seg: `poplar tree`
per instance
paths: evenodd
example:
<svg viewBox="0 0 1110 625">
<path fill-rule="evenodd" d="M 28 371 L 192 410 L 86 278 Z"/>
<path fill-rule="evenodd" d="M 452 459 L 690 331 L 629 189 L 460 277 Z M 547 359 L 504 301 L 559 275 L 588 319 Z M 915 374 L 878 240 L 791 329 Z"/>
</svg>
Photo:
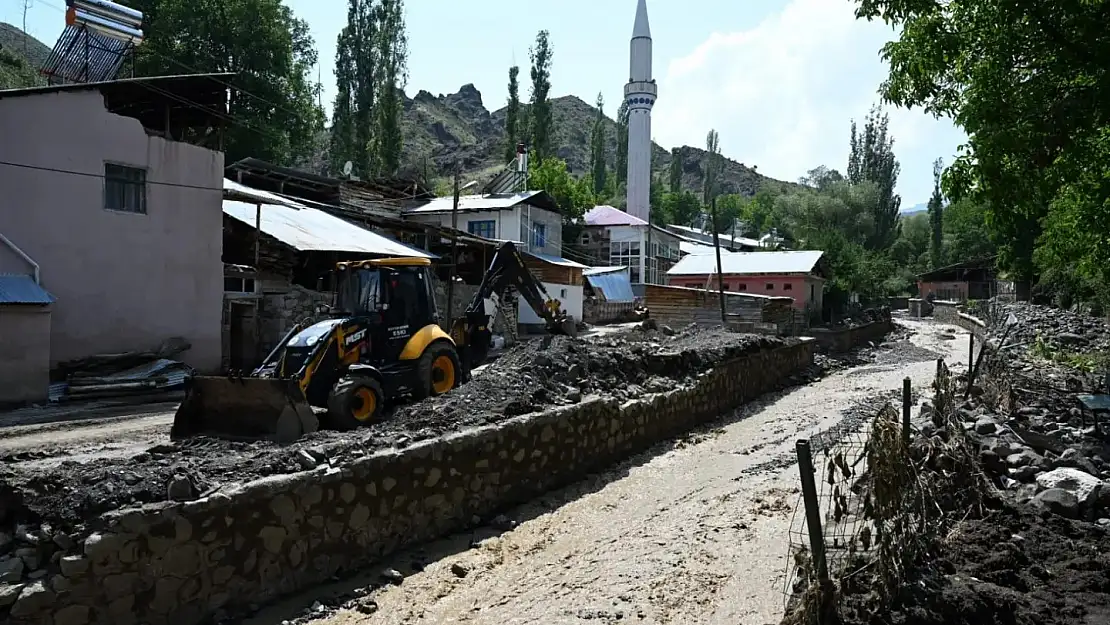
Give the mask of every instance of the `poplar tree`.
<svg viewBox="0 0 1110 625">
<path fill-rule="evenodd" d="M 628 152 L 628 123 L 629 115 L 627 102 L 622 102 L 618 110 L 617 119 L 616 144 L 616 154 L 615 175 L 618 183 L 627 183 Z"/>
<path fill-rule="evenodd" d="M 508 97 L 506 110 L 505 127 L 506 139 L 505 160 L 511 160 L 515 157 L 518 144 L 521 142 L 522 136 L 520 125 L 520 115 L 519 82 L 519 66 L 515 65 L 509 68 Z"/>
<path fill-rule="evenodd" d="M 604 104 L 603 96 L 599 92 L 596 102 L 597 111 L 591 134 L 591 169 L 593 181 L 593 191 L 595 196 L 600 196 L 605 189 L 607 180 L 606 151 L 607 146 L 605 125 Z"/>
<path fill-rule="evenodd" d="M 941 178 L 943 171 L 943 161 L 938 158 L 934 163 L 933 171 L 934 181 L 934 190 L 928 204 L 928 212 L 931 229 L 931 237 L 929 249 L 931 268 L 936 269 L 942 265 L 943 253 L 943 227 L 944 223 L 943 214 L 944 208 L 943 204 L 944 199 L 941 187 Z"/>
<path fill-rule="evenodd" d="M 551 86 L 550 77 L 553 50 L 549 41 L 549 34 L 547 30 L 541 30 L 537 35 L 535 43 L 530 49 L 529 53 L 531 62 L 531 95 L 529 108 L 531 117 L 531 144 L 535 152 L 537 160 L 540 161 L 552 155 L 551 145 L 553 120 L 549 94 Z"/>
</svg>

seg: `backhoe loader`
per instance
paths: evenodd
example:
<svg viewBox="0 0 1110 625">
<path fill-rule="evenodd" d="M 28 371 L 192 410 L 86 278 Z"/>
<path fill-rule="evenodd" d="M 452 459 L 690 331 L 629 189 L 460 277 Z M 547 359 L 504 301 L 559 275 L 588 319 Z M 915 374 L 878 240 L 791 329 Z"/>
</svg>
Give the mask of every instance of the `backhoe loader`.
<svg viewBox="0 0 1110 625">
<path fill-rule="evenodd" d="M 387 404 L 405 396 L 417 399 L 445 393 L 470 378 L 470 371 L 486 359 L 493 338 L 485 302 L 493 296 L 504 298 L 513 286 L 554 334 L 574 334 L 574 323 L 529 271 L 514 244 L 506 241 L 498 247 L 478 289 L 462 316 L 451 321 L 449 333 L 441 329 L 431 281 L 430 260 L 414 258 L 389 258 L 337 263 L 335 301 L 330 318 L 291 332 L 248 377 L 194 376 L 187 381 L 186 396 L 175 416 L 170 438 L 179 439 L 201 434 L 247 439 L 268 438 L 287 443 L 320 428 L 350 430 L 379 420 Z"/>
</svg>

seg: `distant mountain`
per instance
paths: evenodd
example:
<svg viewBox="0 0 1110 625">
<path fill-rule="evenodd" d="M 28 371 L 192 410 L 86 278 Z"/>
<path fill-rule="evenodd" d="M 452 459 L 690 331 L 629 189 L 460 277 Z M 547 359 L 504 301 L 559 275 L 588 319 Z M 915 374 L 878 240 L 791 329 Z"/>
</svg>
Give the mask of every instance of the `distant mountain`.
<svg viewBox="0 0 1110 625">
<path fill-rule="evenodd" d="M 907 207 L 902 207 L 900 210 L 901 215 L 905 217 L 924 212 L 927 212 L 928 208 L 927 203 L 922 203 Z"/>
<path fill-rule="evenodd" d="M 44 85 L 47 81 L 37 71 L 50 54 L 51 48 L 13 25 L 0 22 L 0 89 L 21 88 Z"/>
<path fill-rule="evenodd" d="M 467 83 L 456 93 L 437 96 L 423 90 L 404 102 L 405 162 L 419 168 L 427 159 L 432 175 L 449 175 L 457 159 L 466 177 L 483 181 L 500 172 L 507 162 L 504 155 L 506 140 L 504 130 L 505 108 L 489 111 L 475 86 Z M 585 174 L 589 166 L 589 140 L 597 109 L 574 95 L 552 99 L 555 155 L 567 162 L 568 168 L 575 175 Z M 769 178 L 758 173 L 756 169 L 726 158 L 722 175 L 723 192 L 753 196 L 764 184 L 793 185 Z M 683 163 L 683 188 L 701 193 L 705 150 L 683 145 L 678 153 Z M 666 178 L 672 156 L 668 150 L 653 142 L 653 169 L 655 174 Z M 607 159 L 612 167 L 616 160 L 616 122 L 607 116 L 606 123 L 609 142 Z"/>
</svg>

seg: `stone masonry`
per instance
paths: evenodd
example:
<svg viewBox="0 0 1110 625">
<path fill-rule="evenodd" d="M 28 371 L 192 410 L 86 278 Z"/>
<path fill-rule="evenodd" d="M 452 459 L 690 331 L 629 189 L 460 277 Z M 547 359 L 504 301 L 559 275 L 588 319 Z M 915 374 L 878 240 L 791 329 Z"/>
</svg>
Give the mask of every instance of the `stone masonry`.
<svg viewBox="0 0 1110 625">
<path fill-rule="evenodd" d="M 808 340 L 733 360 L 701 376 L 695 385 L 627 402 L 599 398 L 422 443 L 405 449 L 372 454 L 344 465 L 264 479 L 186 503 L 165 503 L 115 511 L 100 516 L 87 533 L 56 539 L 4 561 L 21 565 L 0 569 L 0 619 L 14 624 L 88 625 L 193 625 L 217 616 L 244 612 L 255 606 L 325 581 L 334 575 L 364 567 L 406 545 L 432 539 L 469 526 L 473 517 L 484 518 L 637 453 L 657 442 L 723 415 L 780 384 L 782 379 L 812 364 L 814 341 Z M 35 559 L 36 579 L 24 574 L 24 556 Z"/>
</svg>

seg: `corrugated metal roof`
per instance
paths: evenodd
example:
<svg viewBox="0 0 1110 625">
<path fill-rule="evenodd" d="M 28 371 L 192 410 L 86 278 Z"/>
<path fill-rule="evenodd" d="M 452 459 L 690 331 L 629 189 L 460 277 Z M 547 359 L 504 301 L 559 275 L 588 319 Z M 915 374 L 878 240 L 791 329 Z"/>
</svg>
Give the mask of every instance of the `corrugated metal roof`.
<svg viewBox="0 0 1110 625">
<path fill-rule="evenodd" d="M 503 195 L 470 195 L 460 196 L 459 207 L 459 212 L 471 212 L 483 210 L 502 210 L 511 208 L 543 192 L 541 191 L 527 191 L 527 192 Z M 407 210 L 405 214 L 450 213 L 453 209 L 454 200 L 452 196 L 438 197 L 419 207 Z"/>
<path fill-rule="evenodd" d="M 31 276 L 26 275 L 0 274 L 0 304 L 14 304 L 47 305 L 52 303 L 56 300 L 52 295 L 35 282 Z"/>
<path fill-rule="evenodd" d="M 721 246 L 726 246 L 733 242 L 736 246 L 761 247 L 761 241 L 745 237 L 732 237 L 731 235 L 722 233 L 718 235 Z M 705 236 L 712 237 L 712 232 L 708 232 L 685 226 L 673 225 L 669 225 L 668 228 L 674 230 L 678 230 L 680 234 L 697 237 Z"/>
<path fill-rule="evenodd" d="M 585 275 L 586 279 L 592 287 L 602 293 L 606 301 L 615 302 L 626 302 L 635 300 L 627 268 L 622 267 L 621 270 L 602 273 L 594 273 Z"/>
<path fill-rule="evenodd" d="M 297 208 L 273 204 L 261 204 L 261 231 L 300 251 L 322 251 L 353 252 L 387 256 L 436 258 L 431 254 L 348 222 L 323 211 L 307 207 Z M 223 213 L 253 228 L 256 217 L 256 205 L 237 201 L 225 200 L 223 204 Z"/>
<path fill-rule="evenodd" d="M 584 270 L 583 275 L 594 275 L 624 271 L 628 271 L 628 266 L 602 266 L 600 267 L 590 267 Z"/>
<path fill-rule="evenodd" d="M 241 184 L 229 179 L 225 178 L 223 182 L 225 199 L 247 202 L 254 202 L 299 208 L 306 206 L 306 204 L 269 192 L 252 188 Z"/>
<path fill-rule="evenodd" d="M 573 268 L 587 269 L 587 266 L 564 258 L 530 251 L 526 251 L 525 253 L 545 262 L 556 265 Z"/>
<path fill-rule="evenodd" d="M 606 205 L 600 205 L 594 207 L 584 214 L 584 219 L 587 225 L 596 226 L 617 226 L 621 225 L 634 226 L 646 226 L 647 222 L 639 218 L 614 207 Z"/>
<path fill-rule="evenodd" d="M 732 275 L 745 274 L 811 273 L 822 255 L 823 251 L 803 251 L 729 252 L 721 251 L 721 273 Z M 717 269 L 715 254 L 691 254 L 684 257 L 673 267 L 667 271 L 667 275 L 706 275 L 716 273 Z"/>
<path fill-rule="evenodd" d="M 700 243 L 696 243 L 688 241 L 680 241 L 680 251 L 686 254 L 712 254 L 716 251 L 713 246 Z M 722 250 L 723 252 L 727 252 L 727 250 Z"/>
</svg>

